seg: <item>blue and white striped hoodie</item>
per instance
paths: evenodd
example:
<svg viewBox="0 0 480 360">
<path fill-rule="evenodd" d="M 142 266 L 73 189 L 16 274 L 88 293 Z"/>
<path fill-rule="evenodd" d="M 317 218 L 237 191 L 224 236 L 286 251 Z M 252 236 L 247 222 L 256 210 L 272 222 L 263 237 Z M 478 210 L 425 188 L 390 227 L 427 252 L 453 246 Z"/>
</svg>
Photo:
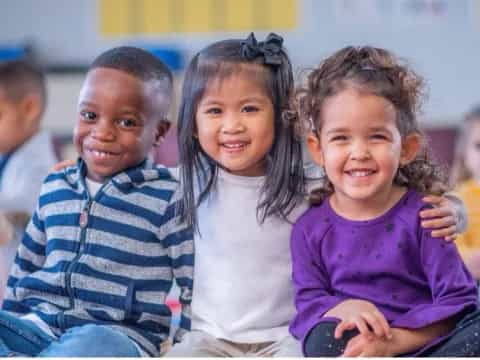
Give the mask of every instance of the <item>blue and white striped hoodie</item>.
<svg viewBox="0 0 480 360">
<path fill-rule="evenodd" d="M 35 313 L 58 337 L 68 328 L 92 323 L 106 325 L 125 333 L 150 355 L 159 356 L 160 346 L 169 336 L 171 313 L 165 301 L 174 279 L 180 288 L 180 301 L 182 308 L 180 326 L 173 340 L 179 340 L 185 331 L 190 330 L 190 311 L 193 271 L 193 232 L 178 221 L 175 210 L 180 195 L 179 186 L 166 168 L 156 167 L 149 161 L 114 176 L 102 186 L 92 199 L 85 186 L 85 163 L 80 159 L 77 165 L 49 175 L 44 182 L 37 207 L 18 251 L 8 283 L 3 309 L 20 315 Z"/>
</svg>

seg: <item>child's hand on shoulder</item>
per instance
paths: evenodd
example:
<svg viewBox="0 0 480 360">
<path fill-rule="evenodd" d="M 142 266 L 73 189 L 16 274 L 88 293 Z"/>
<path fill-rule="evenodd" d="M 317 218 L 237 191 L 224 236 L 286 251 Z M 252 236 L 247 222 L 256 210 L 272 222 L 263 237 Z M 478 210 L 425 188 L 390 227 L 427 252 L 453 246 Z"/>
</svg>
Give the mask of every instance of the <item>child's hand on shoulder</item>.
<svg viewBox="0 0 480 360">
<path fill-rule="evenodd" d="M 342 357 L 392 357 L 393 355 L 390 350 L 389 339 L 382 337 L 374 336 L 376 337 L 371 338 L 361 333 L 353 338 L 348 342 Z"/>
<path fill-rule="evenodd" d="M 434 206 L 433 208 L 424 210 L 419 213 L 422 220 L 421 226 L 426 229 L 432 229 L 431 235 L 434 237 L 443 238 L 448 241 L 454 240 L 458 234 L 460 226 L 460 220 L 464 216 L 463 211 L 463 205 L 459 204 L 450 197 L 442 196 L 429 195 L 421 199 L 425 202 Z"/>
<path fill-rule="evenodd" d="M 50 170 L 50 172 L 56 172 L 64 169 L 70 166 L 74 166 L 76 163 L 76 161 L 74 160 L 68 159 L 66 160 L 60 161 L 60 162 L 55 164 Z"/>
<path fill-rule="evenodd" d="M 339 304 L 335 307 L 325 314 L 325 316 L 333 316 L 342 320 L 337 326 L 334 335 L 336 339 L 340 339 L 343 335 L 344 331 L 356 328 L 362 335 L 372 339 L 376 337 L 385 338 L 391 338 L 391 330 L 389 325 L 383 314 L 378 309 L 375 305 L 365 300 L 353 299 L 349 299 Z"/>
</svg>

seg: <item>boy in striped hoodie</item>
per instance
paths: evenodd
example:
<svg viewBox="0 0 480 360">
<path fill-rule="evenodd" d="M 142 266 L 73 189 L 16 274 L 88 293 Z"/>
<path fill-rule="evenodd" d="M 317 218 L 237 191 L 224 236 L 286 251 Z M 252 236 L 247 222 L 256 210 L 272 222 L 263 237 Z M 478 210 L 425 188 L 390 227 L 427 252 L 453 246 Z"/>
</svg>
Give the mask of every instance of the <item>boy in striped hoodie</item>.
<svg viewBox="0 0 480 360">
<path fill-rule="evenodd" d="M 172 95 L 172 75 L 162 62 L 148 52 L 132 47 L 119 47 L 107 51 L 96 58 L 90 67 L 79 98 L 79 112 L 74 134 L 74 142 L 79 154 L 78 164 L 49 175 L 44 182 L 38 204 L 15 259 L 0 317 L 0 356 L 19 354 L 26 356 L 112 356 L 159 356 L 168 344 L 171 314 L 165 300 L 174 280 L 179 284 L 182 309 L 180 327 L 173 338 L 177 341 L 190 326 L 190 309 L 193 269 L 193 246 L 191 229 L 179 222 L 175 210 L 179 195 L 178 185 L 167 169 L 154 166 L 147 158 L 150 149 L 168 131 L 169 123 L 166 119 Z"/>
</svg>

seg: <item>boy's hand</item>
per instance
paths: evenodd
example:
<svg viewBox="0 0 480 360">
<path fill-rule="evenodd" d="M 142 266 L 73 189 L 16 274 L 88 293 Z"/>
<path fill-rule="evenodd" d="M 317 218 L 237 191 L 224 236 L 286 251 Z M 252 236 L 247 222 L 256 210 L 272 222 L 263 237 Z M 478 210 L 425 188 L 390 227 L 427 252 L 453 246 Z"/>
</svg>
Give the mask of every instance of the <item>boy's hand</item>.
<svg viewBox="0 0 480 360">
<path fill-rule="evenodd" d="M 73 160 L 69 160 L 71 159 L 67 160 L 64 160 L 54 165 L 50 172 L 55 172 L 63 169 L 67 167 L 75 165 L 77 163 Z"/>
<path fill-rule="evenodd" d="M 362 334 L 369 338 L 379 337 L 382 338 L 391 338 L 391 330 L 389 325 L 383 314 L 378 310 L 376 306 L 366 300 L 351 299 L 343 302 L 338 305 L 325 314 L 325 316 L 332 316 L 340 318 L 341 322 L 336 326 L 334 337 L 339 340 L 342 337 L 345 330 L 351 330 L 355 328 Z"/>
<path fill-rule="evenodd" d="M 359 334 L 351 339 L 348 343 L 342 356 L 345 357 L 393 357 L 389 350 L 389 340 L 384 338 L 377 337 L 371 338 L 368 337 L 363 334 Z"/>
<path fill-rule="evenodd" d="M 434 206 L 434 208 L 421 211 L 420 216 L 422 219 L 421 226 L 424 228 L 434 229 L 431 234 L 434 237 L 442 237 L 449 241 L 455 239 L 458 234 L 457 233 L 458 218 L 457 207 L 452 204 L 446 197 L 440 196 L 428 195 L 421 200 Z"/>
</svg>

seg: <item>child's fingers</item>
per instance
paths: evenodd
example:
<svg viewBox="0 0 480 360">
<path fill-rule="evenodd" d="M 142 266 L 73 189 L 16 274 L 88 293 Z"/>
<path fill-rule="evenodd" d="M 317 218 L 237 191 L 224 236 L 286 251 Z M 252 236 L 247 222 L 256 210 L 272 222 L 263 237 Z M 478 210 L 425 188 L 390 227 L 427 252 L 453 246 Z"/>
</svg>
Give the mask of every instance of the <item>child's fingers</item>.
<svg viewBox="0 0 480 360">
<path fill-rule="evenodd" d="M 434 195 L 429 195 L 422 198 L 422 201 L 436 206 L 443 204 L 445 200 L 443 197 Z"/>
<path fill-rule="evenodd" d="M 351 329 L 355 328 L 355 324 L 349 321 L 343 320 L 336 326 L 334 334 L 334 338 L 337 339 L 341 339 L 345 330 L 353 330 Z"/>
<path fill-rule="evenodd" d="M 379 323 L 383 330 L 384 335 L 387 339 L 391 339 L 392 338 L 391 329 L 389 324 L 384 315 L 379 311 L 374 311 L 373 313 L 378 320 Z"/>
<path fill-rule="evenodd" d="M 456 227 L 457 226 L 453 225 L 446 228 L 434 230 L 433 229 L 431 233 L 432 237 L 441 238 L 443 238 L 447 236 L 451 236 L 455 234 L 456 234 Z"/>
<path fill-rule="evenodd" d="M 349 341 L 342 355 L 342 357 L 355 357 L 359 356 L 362 352 L 364 347 L 363 340 L 360 335 L 358 335 L 349 340 Z"/>
<path fill-rule="evenodd" d="M 374 312 L 362 313 L 361 315 L 366 322 L 369 327 L 377 337 L 382 338 L 391 338 L 390 330 L 390 326 L 381 312 L 377 311 L 372 311 Z"/>
<path fill-rule="evenodd" d="M 360 316 L 364 319 L 367 325 L 368 328 L 372 330 L 375 335 L 379 337 L 383 337 L 387 335 L 384 333 L 384 329 L 377 316 L 376 316 L 372 313 L 362 313 Z"/>
<path fill-rule="evenodd" d="M 433 208 L 422 210 L 419 214 L 422 219 L 437 218 L 445 217 L 446 216 L 450 216 L 454 214 L 450 208 L 446 207 L 436 207 L 438 208 Z"/>
<path fill-rule="evenodd" d="M 439 218 L 427 220 L 422 220 L 421 224 L 423 228 L 440 229 L 450 227 L 448 226 L 456 225 L 456 220 L 454 216 L 450 215 Z"/>
<path fill-rule="evenodd" d="M 61 170 L 67 167 L 75 165 L 75 161 L 73 160 L 64 160 L 56 164 L 52 167 L 51 172 L 54 171 L 54 172 L 57 171 Z"/>
<path fill-rule="evenodd" d="M 445 240 L 449 242 L 454 241 L 456 239 L 457 235 L 456 232 L 455 234 L 447 236 L 444 237 Z"/>
<path fill-rule="evenodd" d="M 363 314 L 359 314 L 361 315 L 355 317 L 352 321 L 353 321 L 360 334 L 363 334 L 366 338 L 370 340 L 373 339 L 373 335 L 368 326 L 363 316 Z"/>
</svg>

